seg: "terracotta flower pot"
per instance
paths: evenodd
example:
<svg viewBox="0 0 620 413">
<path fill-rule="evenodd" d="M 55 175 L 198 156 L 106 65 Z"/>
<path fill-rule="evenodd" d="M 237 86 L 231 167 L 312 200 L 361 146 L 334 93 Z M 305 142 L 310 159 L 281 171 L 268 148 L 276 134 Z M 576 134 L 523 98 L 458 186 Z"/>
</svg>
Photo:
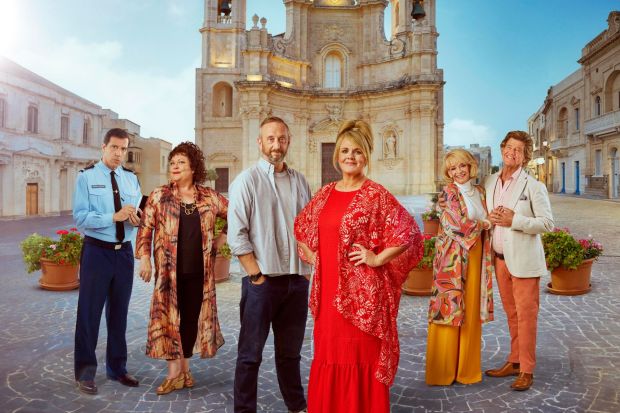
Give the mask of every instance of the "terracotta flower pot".
<svg viewBox="0 0 620 413">
<path fill-rule="evenodd" d="M 427 296 L 431 295 L 433 279 L 433 268 L 415 268 L 410 271 L 406 280 L 402 287 L 403 292 L 408 295 L 423 296 Z"/>
<path fill-rule="evenodd" d="M 562 266 L 555 268 L 551 273 L 551 283 L 547 286 L 550 293 L 563 295 L 577 295 L 584 294 L 590 291 L 591 287 L 590 283 L 592 266 L 594 259 L 584 260 L 575 270 L 568 269 Z"/>
<path fill-rule="evenodd" d="M 423 220 L 423 224 L 424 234 L 427 234 L 433 236 L 437 235 L 438 231 L 439 231 L 440 221 L 437 219 L 432 219 L 430 220 Z"/>
<path fill-rule="evenodd" d="M 40 260 L 41 264 L 42 275 L 39 281 L 40 287 L 47 290 L 60 291 L 72 290 L 79 287 L 78 269 L 80 265 L 62 264 L 57 264 L 49 260 L 43 258 Z"/>
<path fill-rule="evenodd" d="M 230 259 L 224 257 L 219 255 L 217 255 L 215 259 L 214 270 L 215 283 L 223 282 L 228 280 L 230 276 Z"/>
</svg>

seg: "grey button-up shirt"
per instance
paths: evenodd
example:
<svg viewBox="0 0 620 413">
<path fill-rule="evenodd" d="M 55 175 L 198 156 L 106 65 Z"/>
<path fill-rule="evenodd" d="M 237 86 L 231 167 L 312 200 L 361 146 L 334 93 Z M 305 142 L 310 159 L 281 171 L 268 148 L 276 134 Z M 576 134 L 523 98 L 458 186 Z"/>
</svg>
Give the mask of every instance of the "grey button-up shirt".
<svg viewBox="0 0 620 413">
<path fill-rule="evenodd" d="M 232 183 L 229 190 L 228 225 L 227 240 L 233 255 L 237 256 L 254 253 L 261 272 L 266 275 L 276 275 L 291 274 L 291 268 L 298 268 L 301 275 L 311 274 L 311 267 L 300 259 L 295 245 L 289 247 L 288 228 L 294 228 L 294 219 L 311 198 L 311 192 L 305 177 L 300 173 L 290 168 L 284 168 L 290 178 L 293 216 L 286 216 L 275 185 L 274 166 L 261 158 L 256 165 L 242 172 Z"/>
</svg>

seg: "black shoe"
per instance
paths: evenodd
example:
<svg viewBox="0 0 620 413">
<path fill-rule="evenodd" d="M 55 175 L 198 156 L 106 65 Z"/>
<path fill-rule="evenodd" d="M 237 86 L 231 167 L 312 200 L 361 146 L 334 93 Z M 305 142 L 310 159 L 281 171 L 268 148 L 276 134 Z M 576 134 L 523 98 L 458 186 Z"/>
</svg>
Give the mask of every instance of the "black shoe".
<svg viewBox="0 0 620 413">
<path fill-rule="evenodd" d="M 98 393 L 97 387 L 94 381 L 92 380 L 78 380 L 77 383 L 78 390 L 83 393 L 91 395 L 94 395 Z"/>
<path fill-rule="evenodd" d="M 139 385 L 139 381 L 132 376 L 126 373 L 125 375 L 115 377 L 111 376 L 107 376 L 109 380 L 117 381 L 121 384 L 125 386 L 132 387 L 138 387 Z"/>
</svg>

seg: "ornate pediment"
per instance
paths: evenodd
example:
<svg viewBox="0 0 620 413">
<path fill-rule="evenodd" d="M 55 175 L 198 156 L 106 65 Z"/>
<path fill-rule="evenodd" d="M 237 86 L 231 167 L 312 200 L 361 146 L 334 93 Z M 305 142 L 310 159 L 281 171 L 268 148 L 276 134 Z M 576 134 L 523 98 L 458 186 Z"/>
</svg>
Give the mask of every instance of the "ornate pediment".
<svg viewBox="0 0 620 413">
<path fill-rule="evenodd" d="M 211 162 L 226 162 L 228 163 L 235 162 L 239 159 L 236 156 L 229 152 L 219 152 L 211 154 L 206 158 Z"/>
<path fill-rule="evenodd" d="M 327 118 L 315 123 L 311 125 L 309 129 L 311 133 L 318 134 L 332 134 L 335 136 L 338 132 L 341 122 L 333 119 Z"/>
</svg>

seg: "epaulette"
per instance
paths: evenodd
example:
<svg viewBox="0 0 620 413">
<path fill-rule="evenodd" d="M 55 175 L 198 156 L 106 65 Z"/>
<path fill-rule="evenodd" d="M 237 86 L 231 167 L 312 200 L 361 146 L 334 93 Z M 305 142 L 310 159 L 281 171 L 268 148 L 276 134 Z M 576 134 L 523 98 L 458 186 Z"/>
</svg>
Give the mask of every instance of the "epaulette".
<svg viewBox="0 0 620 413">
<path fill-rule="evenodd" d="M 135 174 L 134 170 L 131 169 L 124 166 L 121 166 L 123 170 L 127 171 L 128 172 L 134 173 Z"/>
<path fill-rule="evenodd" d="M 84 171 L 89 169 L 93 169 L 96 164 L 96 162 L 93 162 L 84 168 L 78 171 L 80 172 L 84 172 Z"/>
</svg>

